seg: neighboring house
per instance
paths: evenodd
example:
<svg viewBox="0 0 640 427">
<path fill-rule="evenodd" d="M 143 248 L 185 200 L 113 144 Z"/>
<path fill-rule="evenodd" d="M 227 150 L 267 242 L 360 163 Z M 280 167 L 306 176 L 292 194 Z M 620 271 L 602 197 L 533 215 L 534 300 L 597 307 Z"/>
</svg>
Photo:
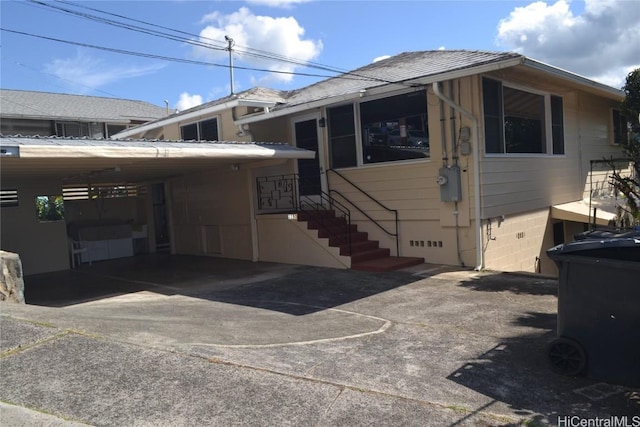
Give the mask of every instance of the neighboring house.
<svg viewBox="0 0 640 427">
<path fill-rule="evenodd" d="M 107 138 L 130 127 L 169 115 L 166 109 L 141 101 L 122 99 L 40 92 L 16 90 L 0 89 L 0 134 L 7 135 L 76 137 Z"/>
<path fill-rule="evenodd" d="M 596 192 L 615 198 L 607 184 L 607 174 L 590 162 L 620 156 L 615 119 L 623 92 L 517 54 L 473 51 L 429 51 L 405 53 L 288 93 L 257 88 L 113 134 L 114 144 L 128 145 L 128 138 L 193 140 L 194 147 L 209 145 L 208 140 L 265 141 L 287 143 L 300 149 L 267 161 L 235 155 L 228 160 L 199 158 L 198 168 L 151 158 L 131 163 L 136 172 L 126 171 L 121 160 L 101 161 L 95 172 L 110 171 L 117 166 L 129 183 L 159 186 L 146 197 L 146 215 L 138 223 L 152 228 L 156 202 L 166 208 L 167 241 L 173 253 L 202 255 L 347 268 L 383 269 L 406 265 L 387 262 L 389 254 L 409 263 L 426 262 L 499 270 L 556 273 L 555 265 L 544 255 L 547 248 L 569 240 L 593 221 L 605 225 L 612 216 L 600 205 L 594 220 L 584 197 Z M 313 211 L 331 208 L 333 215 L 348 219 L 350 233 L 344 234 L 346 219 L 333 219 Z M 20 162 L 16 161 L 14 178 L 19 179 Z M 98 205 L 108 212 L 109 199 Z M 148 238 L 149 250 L 157 248 Z"/>
</svg>

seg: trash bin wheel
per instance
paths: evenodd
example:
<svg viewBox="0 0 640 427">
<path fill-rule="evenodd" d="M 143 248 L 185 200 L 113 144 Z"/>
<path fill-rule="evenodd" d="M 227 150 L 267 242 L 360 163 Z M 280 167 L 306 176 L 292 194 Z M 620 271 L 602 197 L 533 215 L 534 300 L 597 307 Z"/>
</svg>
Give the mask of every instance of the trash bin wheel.
<svg viewBox="0 0 640 427">
<path fill-rule="evenodd" d="M 579 375 L 585 369 L 587 361 L 585 352 L 582 346 L 576 341 L 572 339 L 564 337 L 560 337 L 552 342 L 549 346 L 548 353 L 551 369 L 557 373 L 572 376 Z"/>
</svg>

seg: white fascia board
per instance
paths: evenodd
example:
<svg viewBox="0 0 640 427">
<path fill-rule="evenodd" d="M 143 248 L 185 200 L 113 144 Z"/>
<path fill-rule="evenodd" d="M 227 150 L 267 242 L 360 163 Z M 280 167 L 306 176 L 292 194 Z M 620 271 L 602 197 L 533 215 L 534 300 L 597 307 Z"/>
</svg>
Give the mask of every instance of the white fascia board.
<svg viewBox="0 0 640 427">
<path fill-rule="evenodd" d="M 625 95 L 623 91 L 615 88 L 595 81 L 563 69 L 541 62 L 527 58 L 526 58 L 523 65 L 529 68 L 547 73 L 548 74 L 585 86 L 589 87 L 617 99 L 623 99 Z"/>
<path fill-rule="evenodd" d="M 244 99 L 236 99 L 224 103 L 201 109 L 189 113 L 181 114 L 179 113 L 170 117 L 124 130 L 110 137 L 115 140 L 127 138 L 134 135 L 168 125 L 183 121 L 186 121 L 239 106 L 253 106 L 262 108 L 275 106 L 276 102 L 268 102 L 256 100 Z"/>
<path fill-rule="evenodd" d="M 294 159 L 310 159 L 315 158 L 315 151 L 297 149 L 290 147 L 280 150 L 278 148 L 254 145 L 236 144 L 220 144 L 216 146 L 204 147 L 175 147 L 157 146 L 151 145 L 142 147 L 102 146 L 26 145 L 20 145 L 20 158 L 41 158 L 45 159 L 62 158 L 74 159 L 89 158 L 116 158 L 139 159 L 181 159 L 188 158 L 195 159 L 200 158 L 223 159 L 266 159 L 271 158 Z"/>
<path fill-rule="evenodd" d="M 510 59 L 440 74 L 413 79 L 397 83 L 384 84 L 366 89 L 364 97 L 397 91 L 401 89 L 410 90 L 409 84 L 429 85 L 434 82 L 444 81 L 476 74 L 478 74 L 515 66 L 523 63 L 524 57 L 518 57 Z M 336 104 L 346 101 L 358 99 L 363 97 L 361 91 L 350 93 L 322 99 L 302 104 L 292 107 L 240 119 L 234 121 L 238 125 L 249 124 L 304 111 Z"/>
</svg>

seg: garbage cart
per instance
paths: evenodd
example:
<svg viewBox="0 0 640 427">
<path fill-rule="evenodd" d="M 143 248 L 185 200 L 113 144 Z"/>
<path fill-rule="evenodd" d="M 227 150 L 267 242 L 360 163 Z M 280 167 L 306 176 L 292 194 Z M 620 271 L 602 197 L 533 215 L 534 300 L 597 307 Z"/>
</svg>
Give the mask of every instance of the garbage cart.
<svg viewBox="0 0 640 427">
<path fill-rule="evenodd" d="M 548 256 L 557 264 L 559 271 L 557 337 L 549 346 L 548 355 L 551 367 L 556 372 L 568 375 L 584 375 L 607 382 L 640 388 L 640 231 L 623 235 L 585 235 L 582 239 L 552 248 L 547 251 Z"/>
</svg>

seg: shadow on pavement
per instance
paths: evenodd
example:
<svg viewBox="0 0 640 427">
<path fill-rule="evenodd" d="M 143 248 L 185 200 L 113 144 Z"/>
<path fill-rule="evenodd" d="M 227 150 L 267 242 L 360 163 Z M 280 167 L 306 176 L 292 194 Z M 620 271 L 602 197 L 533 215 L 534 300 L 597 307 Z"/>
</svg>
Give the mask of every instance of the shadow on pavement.
<svg viewBox="0 0 640 427">
<path fill-rule="evenodd" d="M 515 326 L 533 328 L 537 331 L 504 339 L 496 346 L 460 367 L 449 375 L 448 379 L 507 405 L 517 414 L 530 419 L 532 425 L 561 424 L 562 417 L 573 416 L 585 418 L 620 416 L 631 416 L 640 413 L 640 391 L 601 382 L 585 377 L 571 377 L 553 373 L 548 364 L 547 347 L 556 337 L 557 314 L 528 311 L 511 322 Z M 461 283 L 460 286 L 483 292 L 499 292 L 506 291 L 518 294 L 545 295 L 556 295 L 556 286 L 554 280 L 518 280 L 516 275 L 496 274 Z M 610 391 L 589 399 L 589 390 L 596 387 Z"/>
<path fill-rule="evenodd" d="M 203 257 L 157 254 L 97 263 L 77 269 L 25 277 L 25 299 L 28 304 L 56 307 L 62 307 L 127 294 L 146 291 L 168 295 L 181 295 L 207 300 L 267 309 L 293 315 L 305 315 L 367 297 L 405 285 L 417 279 L 409 272 L 374 273 L 346 270 Z"/>
<path fill-rule="evenodd" d="M 474 290 L 488 292 L 500 292 L 509 291 L 518 294 L 543 295 L 557 295 L 557 290 L 558 284 L 556 280 L 541 277 L 539 279 L 532 276 L 525 276 L 515 273 L 509 273 L 504 272 L 500 273 L 488 273 L 477 276 L 472 279 L 462 282 L 460 286 Z M 522 280 L 524 276 L 527 280 Z"/>
</svg>

